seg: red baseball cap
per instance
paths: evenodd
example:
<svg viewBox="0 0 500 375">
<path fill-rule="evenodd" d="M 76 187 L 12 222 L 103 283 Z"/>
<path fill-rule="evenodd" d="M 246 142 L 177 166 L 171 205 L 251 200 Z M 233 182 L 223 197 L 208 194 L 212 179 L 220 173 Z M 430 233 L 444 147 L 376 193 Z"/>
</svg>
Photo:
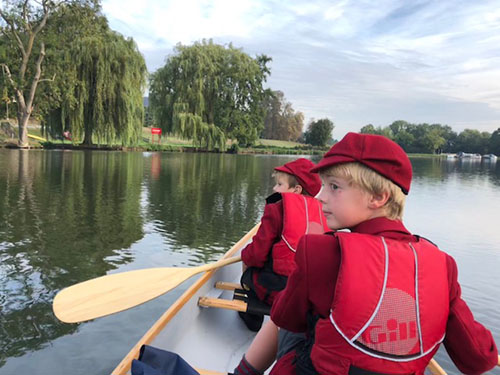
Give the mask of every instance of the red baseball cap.
<svg viewBox="0 0 500 375">
<path fill-rule="evenodd" d="M 315 196 L 319 191 L 321 187 L 321 181 L 318 175 L 314 173 L 311 173 L 311 169 L 314 167 L 314 163 L 307 159 L 303 158 L 300 158 L 288 163 L 281 166 L 273 168 L 277 171 L 283 172 L 292 175 L 296 178 L 298 182 L 311 196 Z"/>
<path fill-rule="evenodd" d="M 410 187 L 412 176 L 412 167 L 409 159 L 406 153 L 398 144 L 383 136 L 370 134 L 362 134 L 350 132 L 340 141 L 331 147 L 316 166 L 310 172 L 317 172 L 325 168 L 344 163 L 353 162 L 358 162 L 364 165 L 390 180 L 401 188 L 404 194 L 408 194 Z"/>
</svg>

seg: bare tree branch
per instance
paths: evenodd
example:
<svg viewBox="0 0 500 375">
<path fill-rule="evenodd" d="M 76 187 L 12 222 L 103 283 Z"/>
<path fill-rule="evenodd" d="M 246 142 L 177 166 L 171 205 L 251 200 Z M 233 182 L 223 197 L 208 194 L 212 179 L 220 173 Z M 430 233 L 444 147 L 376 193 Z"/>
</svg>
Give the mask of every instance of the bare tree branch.
<svg viewBox="0 0 500 375">
<path fill-rule="evenodd" d="M 3 64 L 0 64 L 2 68 L 4 74 L 6 74 L 8 79 L 14 90 L 18 103 L 18 111 L 23 111 L 25 108 L 25 103 L 23 94 L 16 83 L 13 79 L 9 68 L 4 62 Z"/>
<path fill-rule="evenodd" d="M 55 72 L 52 78 L 47 78 L 41 79 L 40 78 L 39 83 L 41 82 L 45 82 L 46 81 L 51 82 L 55 81 L 56 76 Z"/>
<path fill-rule="evenodd" d="M 30 31 L 31 31 L 31 26 L 29 22 L 28 15 L 28 1 L 30 0 L 25 0 L 24 4 L 23 5 L 22 17 L 24 21 L 26 29 Z"/>
<path fill-rule="evenodd" d="M 15 28 L 15 26 L 12 20 L 10 19 L 0 10 L 0 15 L 4 20 L 10 27 L 10 31 L 11 33 L 14 37 L 23 56 L 23 58 L 26 54 L 26 52 L 23 44 Z"/>
<path fill-rule="evenodd" d="M 44 15 L 41 22 L 40 23 L 35 29 L 34 34 L 36 36 L 40 30 L 44 27 L 48 18 L 50 12 L 48 8 L 45 5 L 44 8 Z"/>
<path fill-rule="evenodd" d="M 45 56 L 45 46 L 43 42 L 41 44 L 41 48 L 40 53 L 38 59 L 36 63 L 36 71 L 35 76 L 33 79 L 30 91 L 26 105 L 27 105 L 27 109 L 26 110 L 30 112 L 31 114 L 33 102 L 37 86 L 39 82 L 41 75 L 41 65 L 43 60 Z"/>
<path fill-rule="evenodd" d="M 0 65 L 2 68 L 3 73 L 6 75 L 13 88 L 16 89 L 16 85 L 14 80 L 13 79 L 9 68 L 7 64 L 4 63 L 0 64 Z"/>
</svg>

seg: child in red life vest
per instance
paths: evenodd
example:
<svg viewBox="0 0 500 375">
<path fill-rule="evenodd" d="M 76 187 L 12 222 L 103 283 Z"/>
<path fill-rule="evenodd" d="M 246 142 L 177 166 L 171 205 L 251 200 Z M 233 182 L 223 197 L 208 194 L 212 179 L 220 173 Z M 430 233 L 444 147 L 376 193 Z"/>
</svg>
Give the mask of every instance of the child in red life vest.
<svg viewBox="0 0 500 375">
<path fill-rule="evenodd" d="M 401 221 L 405 198 L 409 191 L 412 174 L 411 164 L 406 154 L 397 144 L 382 136 L 350 133 L 329 150 L 313 170 L 319 172 L 323 184 L 317 199 L 321 202 L 330 229 L 350 229 L 350 232 L 337 232 L 326 235 L 307 235 L 302 237 L 295 257 L 296 267 L 290 276 L 286 288 L 277 297 L 272 307 L 271 318 L 275 324 L 289 331 L 306 333 L 307 338 L 278 359 L 270 374 L 424 374 L 424 370 L 442 342 L 458 369 L 465 374 L 480 374 L 494 367 L 498 360 L 497 348 L 489 330 L 476 321 L 467 305 L 462 299 L 457 277 L 457 266 L 452 257 L 438 249 L 434 244 L 409 232 Z M 287 346 L 286 340 L 280 340 L 280 345 Z"/>
<path fill-rule="evenodd" d="M 318 175 L 309 171 L 315 165 L 308 159 L 301 158 L 275 168 L 273 175 L 276 183 L 273 188 L 274 194 L 267 198 L 267 202 L 261 222 L 261 226 L 249 245 L 241 253 L 244 269 L 241 282 L 248 290 L 249 296 L 260 300 L 271 306 L 277 293 L 285 287 L 287 278 L 294 266 L 294 258 L 297 245 L 301 236 L 307 233 L 324 233 L 328 228 L 319 203 L 313 196 L 319 192 L 321 182 Z M 250 330 L 258 331 L 262 323 L 262 315 L 240 314 Z"/>
</svg>

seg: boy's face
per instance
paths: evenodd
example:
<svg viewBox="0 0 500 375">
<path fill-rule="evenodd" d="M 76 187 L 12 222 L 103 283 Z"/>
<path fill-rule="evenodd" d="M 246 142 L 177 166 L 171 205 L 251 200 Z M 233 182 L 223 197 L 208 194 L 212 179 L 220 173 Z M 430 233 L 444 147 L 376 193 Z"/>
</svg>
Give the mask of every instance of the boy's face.
<svg viewBox="0 0 500 375">
<path fill-rule="evenodd" d="M 290 187 L 289 184 L 287 176 L 286 176 L 282 174 L 277 174 L 274 176 L 275 180 L 275 184 L 272 190 L 276 193 L 294 193 L 296 189 L 294 188 L 296 187 Z"/>
<path fill-rule="evenodd" d="M 322 204 L 322 209 L 327 221 L 328 228 L 335 230 L 353 227 L 362 222 L 372 218 L 373 211 L 369 207 L 371 195 L 365 191 L 356 186 L 351 186 L 348 180 L 341 177 L 325 176 L 321 175 L 322 187 L 316 197 Z"/>
</svg>

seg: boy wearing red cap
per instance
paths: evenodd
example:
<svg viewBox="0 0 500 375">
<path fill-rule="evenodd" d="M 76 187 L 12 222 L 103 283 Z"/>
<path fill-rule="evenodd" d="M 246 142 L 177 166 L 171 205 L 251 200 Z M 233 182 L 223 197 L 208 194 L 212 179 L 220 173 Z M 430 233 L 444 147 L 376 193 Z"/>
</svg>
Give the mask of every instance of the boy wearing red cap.
<svg viewBox="0 0 500 375">
<path fill-rule="evenodd" d="M 250 296 L 271 305 L 277 293 L 285 287 L 288 276 L 293 269 L 295 252 L 300 238 L 307 233 L 323 233 L 328 230 L 325 217 L 322 213 L 321 204 L 313 197 L 320 191 L 321 181 L 318 175 L 309 171 L 315 166 L 309 159 L 300 158 L 275 168 L 273 175 L 276 183 L 273 188 L 274 194 L 267 198 L 260 228 L 248 246 L 241 252 L 245 270 L 241 280 L 242 285 L 248 288 Z M 239 313 L 250 330 L 259 332 L 249 349 L 233 373 L 237 375 L 259 374 L 270 366 L 274 360 L 277 348 L 278 328 L 269 320 L 260 330 L 264 316 L 245 313 Z"/>
<path fill-rule="evenodd" d="M 275 193 L 266 199 L 266 205 L 259 230 L 241 254 L 245 269 L 242 279 L 242 284 L 249 289 L 250 297 L 254 297 L 266 303 L 271 305 L 277 293 L 285 287 L 287 278 L 294 266 L 294 258 L 297 245 L 301 236 L 307 233 L 324 233 L 328 228 L 321 209 L 321 204 L 313 198 L 320 190 L 321 182 L 317 174 L 309 172 L 315 165 L 309 160 L 303 157 L 275 168 L 273 175 L 276 183 L 273 189 Z M 263 317 L 247 314 L 240 314 L 250 330 L 257 331 L 261 327 Z"/>
<path fill-rule="evenodd" d="M 382 136 L 350 133 L 330 149 L 313 170 L 319 172 L 323 184 L 317 199 L 321 202 L 329 227 L 334 230 L 350 228 L 350 232 L 337 232 L 326 235 L 305 235 L 300 241 L 295 259 L 296 267 L 290 276 L 285 290 L 280 293 L 272 307 L 271 318 L 277 325 L 293 332 L 307 332 L 306 339 L 278 360 L 270 374 L 424 374 L 424 370 L 442 341 L 457 367 L 465 374 L 479 374 L 494 367 L 498 360 L 497 349 L 490 331 L 474 320 L 472 313 L 461 297 L 456 264 L 452 257 L 438 249 L 434 244 L 409 232 L 401 221 L 405 198 L 409 191 L 412 175 L 411 164 L 406 154 L 397 144 Z"/>
</svg>

